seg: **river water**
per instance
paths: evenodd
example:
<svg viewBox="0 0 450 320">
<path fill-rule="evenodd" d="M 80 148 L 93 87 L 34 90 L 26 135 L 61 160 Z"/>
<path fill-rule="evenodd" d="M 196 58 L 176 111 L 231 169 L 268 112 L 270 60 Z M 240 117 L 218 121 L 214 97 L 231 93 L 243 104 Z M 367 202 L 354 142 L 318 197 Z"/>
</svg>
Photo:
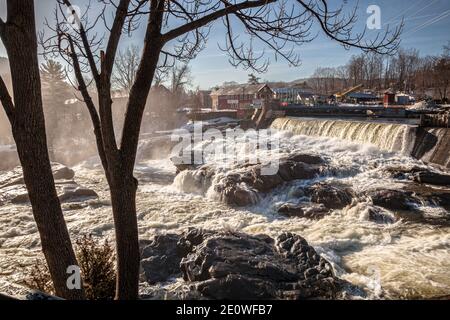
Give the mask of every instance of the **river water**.
<svg viewBox="0 0 450 320">
<path fill-rule="evenodd" d="M 385 169 L 392 166 L 427 166 L 423 163 L 401 153 L 381 149 L 374 144 L 349 142 L 335 138 L 300 135 L 287 131 L 274 131 L 272 137 L 278 156 L 294 152 L 317 154 L 325 158 L 330 164 L 326 174 L 315 179 L 288 183 L 259 199 L 255 205 L 242 208 L 232 208 L 218 201 L 212 185 L 207 191 L 200 188 L 195 180 L 195 172 L 184 172 L 176 177 L 175 169 L 168 156 L 140 162 L 136 167 L 136 176 L 141 180 L 137 198 L 140 239 L 151 239 L 155 234 L 168 233 L 181 233 L 189 227 L 195 227 L 215 230 L 230 229 L 253 234 L 263 233 L 274 236 L 284 231 L 294 232 L 304 237 L 322 255 L 331 262 L 337 275 L 364 289 L 368 298 L 428 298 L 450 295 L 450 224 L 439 225 L 401 220 L 391 224 L 369 222 L 368 210 L 372 205 L 369 200 L 362 199 L 319 220 L 311 220 L 303 218 L 285 218 L 276 213 L 280 204 L 295 200 L 295 190 L 319 181 L 339 182 L 350 186 L 357 193 L 374 188 L 401 188 L 403 182 L 391 178 Z M 27 266 L 33 263 L 40 255 L 39 238 L 29 205 L 4 204 L 0 209 L 0 292 L 21 293 L 23 289 L 20 284 Z M 99 195 L 99 200 L 78 204 L 63 204 L 64 213 L 72 238 L 88 233 L 113 239 L 113 226 L 107 186 L 97 159 L 90 159 L 74 167 L 76 174 L 75 179 L 79 184 L 94 189 Z M 181 279 L 175 279 L 171 282 L 152 287 L 142 284 L 142 293 L 157 293 L 164 297 L 173 290 L 183 288 L 184 284 Z M 440 207 L 420 206 L 420 210 L 427 216 L 436 217 L 449 215 L 447 211 Z M 236 169 L 218 162 L 213 158 L 206 158 L 207 162 L 224 176 Z M 245 142 L 238 142 L 238 147 L 245 149 Z"/>
</svg>

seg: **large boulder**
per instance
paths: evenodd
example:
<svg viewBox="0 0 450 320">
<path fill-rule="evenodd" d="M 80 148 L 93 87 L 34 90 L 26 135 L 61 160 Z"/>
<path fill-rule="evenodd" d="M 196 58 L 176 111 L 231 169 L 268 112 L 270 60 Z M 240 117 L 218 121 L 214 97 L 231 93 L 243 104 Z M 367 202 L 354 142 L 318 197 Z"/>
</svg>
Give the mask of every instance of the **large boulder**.
<svg viewBox="0 0 450 320">
<path fill-rule="evenodd" d="M 0 177 L 0 188 L 8 187 L 8 186 L 24 184 L 23 172 L 21 166 L 19 166 L 1 174 Z M 59 163 L 53 162 L 52 161 L 51 165 L 53 176 L 58 184 L 58 180 L 70 180 L 74 178 L 75 174 L 73 170 Z"/>
<path fill-rule="evenodd" d="M 75 172 L 71 169 L 66 166 L 63 165 L 58 163 L 52 163 L 52 172 L 55 180 L 71 180 L 74 178 L 75 174 Z"/>
<path fill-rule="evenodd" d="M 214 192 L 219 200 L 229 205 L 241 207 L 256 204 L 260 198 L 274 189 L 289 181 L 304 179 L 312 179 L 323 173 L 326 167 L 325 160 L 317 156 L 305 154 L 298 154 L 280 159 L 279 166 L 279 170 L 273 174 L 265 174 L 264 167 L 260 164 L 238 164 L 229 171 L 224 172 L 208 164 L 201 165 L 200 167 L 191 170 L 186 167 L 176 166 L 180 172 L 175 179 L 174 184 L 184 192 L 205 194 L 212 186 Z M 306 162 L 297 162 L 301 160 Z"/>
<path fill-rule="evenodd" d="M 351 204 L 353 196 L 353 191 L 349 187 L 337 185 L 333 185 L 325 182 L 321 182 L 315 184 L 308 188 L 308 193 L 310 194 L 311 200 L 314 203 L 323 204 L 326 208 L 333 209 L 341 209 Z"/>
<path fill-rule="evenodd" d="M 450 186 L 450 174 L 431 170 L 427 168 L 418 166 L 414 166 L 410 167 L 389 167 L 384 170 L 389 173 L 392 178 L 399 179 L 408 179 L 414 181 L 418 183 L 434 185 L 439 186 Z"/>
<path fill-rule="evenodd" d="M 305 204 L 307 203 L 299 204 L 295 204 L 287 203 L 280 206 L 277 211 L 280 215 L 291 218 L 292 217 L 304 218 L 313 219 L 320 219 L 329 214 L 330 210 L 321 204 Z"/>
<path fill-rule="evenodd" d="M 52 163 L 52 171 L 55 181 L 55 185 L 60 202 L 75 202 L 84 201 L 90 199 L 97 198 L 98 196 L 96 192 L 90 189 L 81 186 L 71 179 L 73 179 L 75 175 L 73 170 L 59 163 Z M 29 196 L 24 181 L 22 169 L 21 167 L 17 167 L 12 170 L 4 173 L 0 175 L 0 201 L 4 203 L 6 202 L 10 202 L 14 204 L 27 204 L 29 201 Z"/>
<path fill-rule="evenodd" d="M 319 298 L 335 298 L 340 290 L 341 282 L 334 277 L 331 265 L 316 252 L 302 237 L 285 232 L 275 239 L 264 235 L 252 236 L 240 233 L 228 232 L 208 237 L 181 261 L 181 266 L 184 280 L 194 282 L 194 286 L 203 296 L 214 299 L 296 299 Z"/>
<path fill-rule="evenodd" d="M 192 251 L 193 247 L 201 243 L 206 236 L 211 233 L 199 229 L 191 228 L 181 235 L 171 234 L 158 235 L 149 241 L 145 241 L 141 240 L 141 264 L 144 276 L 148 283 L 153 284 L 160 282 L 164 282 L 170 279 L 170 278 L 181 277 L 181 272 L 180 265 L 182 258 Z"/>
<path fill-rule="evenodd" d="M 405 185 L 403 189 L 408 192 L 412 193 L 424 203 L 433 206 L 440 206 L 450 211 L 450 188 L 445 188 L 439 187 L 439 188 L 427 185 L 424 185 L 416 183 L 410 183 Z"/>
<path fill-rule="evenodd" d="M 163 282 L 175 275 L 180 274 L 179 264 L 183 256 L 177 245 L 180 237 L 171 233 L 166 235 L 158 235 L 146 246 L 141 251 L 141 264 L 147 283 L 154 284 L 158 282 Z"/>
<path fill-rule="evenodd" d="M 391 210 L 415 211 L 420 203 L 420 200 L 415 197 L 413 193 L 401 190 L 395 190 L 383 189 L 381 190 L 373 190 L 368 192 L 367 195 L 371 198 L 374 205 L 382 207 Z"/>
<path fill-rule="evenodd" d="M 64 188 L 56 188 L 59 189 L 58 196 L 61 202 L 75 202 L 98 198 L 98 194 L 95 191 L 88 188 L 83 187 L 76 184 L 71 184 L 73 185 L 69 185 L 62 187 Z"/>
<path fill-rule="evenodd" d="M 313 165 L 325 164 L 326 161 L 320 156 L 316 155 L 308 154 L 304 154 L 300 153 L 302 154 L 294 154 L 287 157 L 287 160 L 295 162 L 300 162 Z"/>
<path fill-rule="evenodd" d="M 260 164 L 243 166 L 227 174 L 221 176 L 215 180 L 214 188 L 215 192 L 219 194 L 219 199 L 228 204 L 238 206 L 245 206 L 255 204 L 262 195 L 269 192 L 287 182 L 295 180 L 310 179 L 314 178 L 323 173 L 325 166 L 325 160 L 317 156 L 304 154 L 297 154 L 280 160 L 279 169 L 274 175 L 265 175 Z M 301 160 L 306 162 L 299 162 Z"/>
<path fill-rule="evenodd" d="M 258 235 L 254 236 L 237 232 L 216 232 L 192 229 L 181 235 L 167 235 L 157 236 L 142 249 L 142 266 L 147 281 L 152 284 L 166 281 L 172 278 L 181 276 L 196 291 L 206 298 L 217 299 L 295 299 L 318 298 L 336 298 L 342 291 L 344 282 L 334 276 L 331 265 L 316 252 L 302 237 L 289 233 L 283 233 L 275 239 L 264 235 Z"/>
<path fill-rule="evenodd" d="M 419 166 L 389 166 L 384 168 L 384 171 L 388 173 L 391 178 L 398 179 L 409 179 L 414 173 L 419 172 L 424 170 L 424 168 Z"/>
<path fill-rule="evenodd" d="M 382 208 L 374 206 L 375 207 L 371 207 L 367 208 L 367 216 L 368 220 L 376 223 L 385 224 L 390 224 L 395 222 L 396 221 L 394 217 L 383 210 Z"/>
<path fill-rule="evenodd" d="M 418 171 L 420 172 L 416 172 L 412 177 L 412 180 L 421 183 L 434 185 L 441 186 L 450 186 L 450 175 L 436 172 L 428 171 Z"/>
</svg>

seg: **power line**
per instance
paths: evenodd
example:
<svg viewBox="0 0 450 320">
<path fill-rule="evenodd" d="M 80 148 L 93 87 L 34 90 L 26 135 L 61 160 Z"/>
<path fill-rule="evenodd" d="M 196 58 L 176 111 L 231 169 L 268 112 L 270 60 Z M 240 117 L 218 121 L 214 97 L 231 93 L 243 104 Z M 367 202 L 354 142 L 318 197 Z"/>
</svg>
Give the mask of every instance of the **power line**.
<svg viewBox="0 0 450 320">
<path fill-rule="evenodd" d="M 450 16 L 450 10 L 447 10 L 442 13 L 438 15 L 434 18 L 425 22 L 422 24 L 405 33 L 404 35 L 408 35 L 412 33 L 420 31 L 442 20 L 449 16 Z"/>
</svg>

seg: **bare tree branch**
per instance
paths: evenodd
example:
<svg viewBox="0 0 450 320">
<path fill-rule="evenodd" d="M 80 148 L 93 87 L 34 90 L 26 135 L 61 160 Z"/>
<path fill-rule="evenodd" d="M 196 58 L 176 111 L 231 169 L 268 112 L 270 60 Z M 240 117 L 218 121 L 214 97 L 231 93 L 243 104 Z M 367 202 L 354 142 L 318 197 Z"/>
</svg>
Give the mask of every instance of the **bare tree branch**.
<svg viewBox="0 0 450 320">
<path fill-rule="evenodd" d="M 202 27 L 217 19 L 238 11 L 246 9 L 259 7 L 263 5 L 275 2 L 277 0 L 258 0 L 256 1 L 246 1 L 236 4 L 232 5 L 228 5 L 224 8 L 216 11 L 203 17 L 172 30 L 164 34 L 162 37 L 163 42 L 167 42 L 176 38 L 191 31 Z"/>
<path fill-rule="evenodd" d="M 80 17 L 74 17 L 79 21 L 80 21 L 79 25 L 80 31 L 79 30 L 80 35 L 86 55 L 88 61 L 90 66 L 93 77 L 96 82 L 99 81 L 100 76 L 96 65 L 94 56 L 92 51 L 91 44 L 88 39 L 85 29 L 80 20 Z M 65 5 L 69 8 L 72 8 L 72 5 L 69 0 L 62 0 Z M 76 15 L 76 12 L 72 12 L 72 14 Z"/>
<path fill-rule="evenodd" d="M 122 134 L 121 145 L 120 149 L 123 156 L 125 156 L 127 165 L 132 167 L 126 169 L 131 170 L 134 166 L 139 139 L 140 125 L 149 91 L 153 80 L 154 74 L 158 64 L 160 53 L 164 44 L 161 38 L 161 31 L 163 22 L 165 1 L 151 1 L 151 9 L 148 21 L 147 29 L 144 41 L 145 43 L 139 67 L 136 76 L 135 82 L 130 91 L 130 97 L 128 102 Z M 139 126 L 135 125 L 139 122 Z"/>
<path fill-rule="evenodd" d="M 68 39 L 71 51 L 71 57 L 73 61 L 74 71 L 78 84 L 78 89 L 81 93 L 84 101 L 88 110 L 93 124 L 95 137 L 100 158 L 102 162 L 103 167 L 105 168 L 105 172 L 107 172 L 108 165 L 107 158 L 105 152 L 102 133 L 101 126 L 101 122 L 95 106 L 93 101 L 88 91 L 87 86 L 85 82 L 75 50 L 75 47 L 72 39 L 68 35 Z"/>
<path fill-rule="evenodd" d="M 111 77 L 117 51 L 118 46 L 127 15 L 130 2 L 130 0 L 121 0 L 117 8 L 112 28 L 111 27 L 110 35 L 107 46 L 104 58 L 102 61 L 102 76 L 106 77 L 109 80 Z"/>
<path fill-rule="evenodd" d="M 363 32 L 352 37 L 351 32 L 356 21 L 356 6 L 348 19 L 335 20 L 330 23 L 330 19 L 338 19 L 342 12 L 342 8 L 335 11 L 329 11 L 327 1 L 325 0 L 320 0 L 324 8 L 319 10 L 313 3 L 313 1 L 306 2 L 301 0 L 296 1 L 301 4 L 307 12 L 311 13 L 319 24 L 323 32 L 330 38 L 342 44 L 347 47 L 355 47 L 363 50 L 364 51 L 371 51 L 383 54 L 392 54 L 398 49 L 399 43 L 399 37 L 402 31 L 404 25 L 403 21 L 392 33 L 388 29 L 381 38 L 379 33 L 374 40 L 369 40 L 363 41 L 366 32 L 365 28 Z"/>
</svg>

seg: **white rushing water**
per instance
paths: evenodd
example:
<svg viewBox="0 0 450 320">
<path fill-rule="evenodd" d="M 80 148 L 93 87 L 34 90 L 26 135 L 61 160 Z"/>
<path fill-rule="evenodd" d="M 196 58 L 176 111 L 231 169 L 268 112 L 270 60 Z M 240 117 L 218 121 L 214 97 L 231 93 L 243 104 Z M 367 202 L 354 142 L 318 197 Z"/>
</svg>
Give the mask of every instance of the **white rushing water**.
<svg viewBox="0 0 450 320">
<path fill-rule="evenodd" d="M 272 128 L 289 131 L 299 135 L 318 136 L 337 138 L 355 142 L 372 144 L 383 150 L 392 151 L 399 151 L 406 154 L 410 152 L 412 147 L 415 127 L 410 125 L 395 123 L 387 123 L 367 121 L 358 121 L 314 118 L 278 118 L 272 123 Z"/>
<path fill-rule="evenodd" d="M 276 132 L 271 138 L 280 141 L 276 153 L 265 157 L 278 156 L 294 152 L 317 154 L 328 160 L 330 164 L 327 174 L 320 178 L 304 181 L 296 181 L 284 185 L 258 200 L 255 205 L 243 208 L 231 208 L 218 201 L 211 185 L 203 183 L 194 171 L 184 171 L 175 179 L 175 169 L 168 159 L 144 161 L 136 166 L 136 174 L 140 181 L 138 196 L 138 214 L 140 239 L 151 239 L 155 234 L 168 233 L 181 233 L 189 227 L 196 227 L 215 230 L 232 229 L 254 234 L 263 233 L 274 236 L 284 231 L 291 231 L 304 237 L 322 255 L 332 263 L 337 275 L 365 289 L 371 298 L 424 298 L 450 295 L 450 227 L 400 220 L 392 224 L 382 224 L 368 221 L 368 209 L 372 206 L 370 201 L 361 201 L 341 210 L 337 210 L 320 220 L 281 217 L 276 211 L 278 204 L 293 201 L 297 196 L 296 191 L 300 187 L 319 181 L 331 181 L 348 184 L 357 192 L 375 188 L 400 188 L 402 183 L 391 178 L 385 169 L 392 166 L 427 166 L 421 162 L 399 153 L 390 151 L 392 146 L 386 137 L 377 139 L 390 134 L 381 128 L 369 126 L 354 130 L 349 126 L 343 129 L 345 134 L 332 133 L 328 135 L 336 138 L 306 136 L 304 132 L 284 125 L 282 129 L 293 130 Z M 29 206 L 5 205 L 0 207 L 0 292 L 20 292 L 20 283 L 27 265 L 31 265 L 40 254 L 39 239 Z M 75 169 L 77 182 L 98 192 L 100 200 L 81 207 L 64 204 L 64 215 L 73 238 L 86 233 L 113 238 L 113 227 L 107 186 L 97 161 L 80 163 Z M 217 173 L 215 179 L 236 170 L 208 156 L 207 161 Z M 368 138 L 363 134 L 357 140 L 373 144 L 358 144 L 341 140 L 346 135 L 358 136 L 363 131 L 373 130 L 373 135 Z M 437 207 L 421 207 L 427 216 L 448 214 L 444 209 Z M 157 286 L 158 290 L 170 290 L 183 284 L 179 278 L 176 282 Z M 143 286 L 143 292 L 155 291 L 152 287 Z M 245 149 L 244 142 L 238 142 L 238 148 Z M 333 125 L 323 130 L 333 131 Z M 380 151 L 378 147 L 385 146 L 386 151 Z M 402 129 L 398 128 L 397 136 Z"/>
</svg>

